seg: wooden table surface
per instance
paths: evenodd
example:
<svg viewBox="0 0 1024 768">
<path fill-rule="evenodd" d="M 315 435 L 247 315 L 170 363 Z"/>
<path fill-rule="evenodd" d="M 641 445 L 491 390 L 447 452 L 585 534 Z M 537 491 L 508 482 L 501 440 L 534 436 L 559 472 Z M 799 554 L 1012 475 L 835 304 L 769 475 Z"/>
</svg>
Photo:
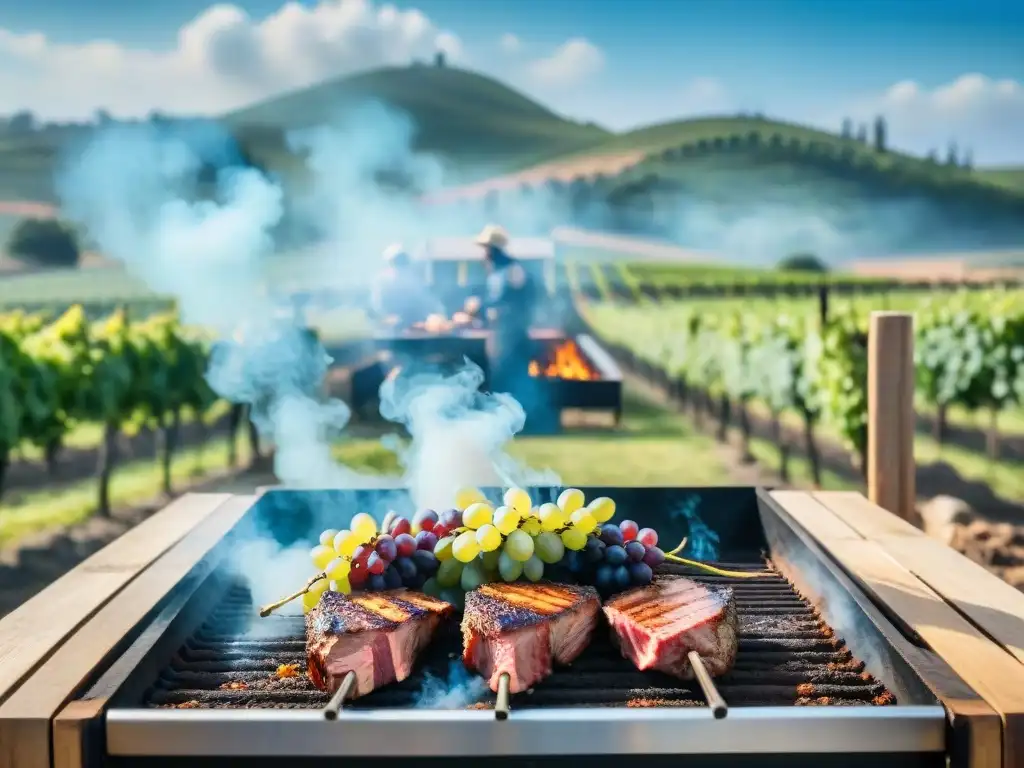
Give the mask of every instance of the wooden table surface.
<svg viewBox="0 0 1024 768">
<path fill-rule="evenodd" d="M 855 492 L 825 492 L 773 491 L 770 495 L 867 593 L 908 624 L 982 700 L 942 699 L 951 720 L 959 719 L 972 729 L 970 768 L 1024 768 L 1024 595 L 981 567 Z"/>
</svg>

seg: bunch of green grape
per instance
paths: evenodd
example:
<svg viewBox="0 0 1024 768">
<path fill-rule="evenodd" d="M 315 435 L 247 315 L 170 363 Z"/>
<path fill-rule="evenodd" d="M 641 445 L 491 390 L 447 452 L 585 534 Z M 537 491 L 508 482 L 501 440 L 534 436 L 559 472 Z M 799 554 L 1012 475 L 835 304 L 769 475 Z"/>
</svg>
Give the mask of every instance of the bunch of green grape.
<svg viewBox="0 0 1024 768">
<path fill-rule="evenodd" d="M 576 488 L 565 489 L 555 502 L 534 507 L 529 493 L 521 488 L 511 488 L 504 495 L 503 506 L 493 507 L 478 489 L 463 489 L 455 496 L 456 509 L 446 510 L 439 518 L 446 534 L 438 540 L 434 553 L 439 563 L 436 576 L 425 583 L 424 591 L 459 605 L 463 594 L 489 582 L 498 581 L 512 582 L 522 578 L 535 582 L 543 578 L 546 567 L 558 565 L 567 551 L 580 551 L 586 546 L 587 539 L 616 514 L 614 501 L 607 497 L 596 498 L 586 505 L 584 494 Z"/>
</svg>

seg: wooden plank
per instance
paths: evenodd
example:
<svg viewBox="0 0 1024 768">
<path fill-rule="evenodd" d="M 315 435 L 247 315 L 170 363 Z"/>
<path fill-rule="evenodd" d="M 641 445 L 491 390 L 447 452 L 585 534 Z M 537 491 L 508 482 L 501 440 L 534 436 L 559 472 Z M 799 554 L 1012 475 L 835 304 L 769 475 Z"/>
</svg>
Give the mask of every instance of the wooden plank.
<svg viewBox="0 0 1024 768">
<path fill-rule="evenodd" d="M 915 516 L 915 498 L 914 437 L 915 433 L 914 390 L 913 314 L 897 312 L 871 312 L 868 340 L 867 381 L 868 408 L 867 421 L 868 442 L 866 454 L 868 498 L 906 521 Z"/>
<path fill-rule="evenodd" d="M 133 528 L 87 559 L 0 621 L 0 702 L 6 700 L 29 675 L 71 634 L 114 596 L 143 569 L 165 552 L 230 497 L 226 494 L 187 494 Z"/>
<path fill-rule="evenodd" d="M 915 526 L 873 503 L 860 493 L 841 491 L 821 491 L 813 493 L 815 498 L 834 513 L 841 520 L 869 540 L 884 535 L 924 536 L 923 532 Z"/>
<path fill-rule="evenodd" d="M 770 491 L 770 496 L 779 503 L 792 518 L 820 541 L 851 539 L 858 540 L 864 538 L 837 517 L 806 491 Z"/>
<path fill-rule="evenodd" d="M 953 752 L 951 766 L 966 766 L 970 768 L 1000 768 L 1002 764 L 1002 721 L 995 709 L 971 690 L 964 691 L 965 682 L 952 678 L 945 669 L 937 669 L 933 663 L 922 667 L 926 660 L 919 660 L 917 669 L 941 701 L 947 712 L 951 726 L 950 748 Z M 879 565 L 894 572 L 894 581 L 918 581 L 915 577 L 889 558 L 877 544 L 868 541 L 809 493 L 794 491 L 774 491 L 769 495 L 834 558 L 870 592 L 870 587 L 856 563 L 850 564 L 840 559 L 835 549 L 849 543 L 855 547 L 864 547 L 873 552 L 876 571 Z"/>
<path fill-rule="evenodd" d="M 50 768 L 52 754 L 49 728 L 51 720 L 113 653 L 119 644 L 146 616 L 212 549 L 252 506 L 256 496 L 237 496 L 222 504 L 186 537 L 180 540 L 83 625 L 0 707 L 0 768 Z M 69 751 L 62 743 L 58 753 L 65 757 Z M 59 733 L 67 735 L 67 725 Z M 38 738 L 45 731 L 45 739 Z"/>
<path fill-rule="evenodd" d="M 1002 768 L 1024 768 L 1024 667 L 954 610 L 936 593 L 893 559 L 878 543 L 871 541 L 836 540 L 828 543 L 828 551 L 872 593 L 910 625 L 939 656 L 972 688 L 979 693 L 1001 718 L 1003 725 Z M 987 745 L 986 750 L 995 750 L 995 745 Z"/>
<path fill-rule="evenodd" d="M 1024 665 L 1024 593 L 990 573 L 983 567 L 930 537 L 885 536 L 877 539 L 882 548 L 903 566 L 955 607 L 986 634 L 1002 646 Z"/>
<path fill-rule="evenodd" d="M 977 564 L 872 503 L 859 494 L 840 492 L 819 492 L 814 495 L 851 527 L 868 539 L 877 542 L 899 562 L 970 619 L 979 628 L 1007 649 L 1016 658 L 1024 664 L 1024 594 L 1006 583 Z"/>
</svg>

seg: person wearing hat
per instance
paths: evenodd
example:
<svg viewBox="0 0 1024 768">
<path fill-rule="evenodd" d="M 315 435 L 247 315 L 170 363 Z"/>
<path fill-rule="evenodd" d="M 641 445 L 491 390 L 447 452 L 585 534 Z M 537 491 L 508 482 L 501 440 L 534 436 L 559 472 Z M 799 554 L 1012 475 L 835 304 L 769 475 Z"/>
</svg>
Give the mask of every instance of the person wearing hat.
<svg viewBox="0 0 1024 768">
<path fill-rule="evenodd" d="M 537 299 L 535 283 L 523 264 L 508 254 L 509 236 L 502 227 L 488 224 L 476 239 L 476 243 L 484 248 L 484 258 L 488 273 L 486 285 L 487 295 L 483 301 L 475 297 L 468 299 L 465 309 L 468 314 L 478 316 L 483 315 L 492 331 L 491 351 L 494 385 L 521 398 L 523 388 L 529 383 L 528 368 L 533 351 L 529 335 Z"/>
<path fill-rule="evenodd" d="M 398 243 L 386 248 L 382 255 L 385 267 L 372 286 L 370 305 L 371 313 L 378 321 L 401 328 L 408 328 L 418 322 L 424 322 L 430 315 L 443 312 L 443 307 L 428 291 L 414 269 L 412 260 L 407 251 Z"/>
</svg>

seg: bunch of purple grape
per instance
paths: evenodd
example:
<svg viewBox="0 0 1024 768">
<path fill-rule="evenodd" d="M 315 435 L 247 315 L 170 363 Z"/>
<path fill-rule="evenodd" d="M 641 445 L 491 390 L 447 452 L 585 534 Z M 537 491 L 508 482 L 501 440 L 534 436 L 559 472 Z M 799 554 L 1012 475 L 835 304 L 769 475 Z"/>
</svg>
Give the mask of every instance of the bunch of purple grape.
<svg viewBox="0 0 1024 768">
<path fill-rule="evenodd" d="M 405 517 L 396 517 L 389 523 L 387 532 L 377 535 L 371 544 L 358 546 L 352 556 L 353 567 L 350 576 L 352 587 L 359 590 L 376 591 L 402 588 L 421 589 L 426 581 L 436 573 L 439 563 L 433 551 L 438 537 L 428 529 L 436 516 L 431 510 L 417 515 L 420 531 L 412 536 L 413 525 Z"/>
<path fill-rule="evenodd" d="M 654 569 L 665 561 L 665 554 L 658 546 L 658 533 L 650 528 L 640 528 L 634 521 L 624 520 L 617 524 L 609 522 L 602 525 L 598 534 L 589 537 L 583 549 L 578 551 L 567 550 L 560 565 L 578 581 L 595 586 L 604 597 L 632 587 L 640 587 L 651 583 Z"/>
</svg>

